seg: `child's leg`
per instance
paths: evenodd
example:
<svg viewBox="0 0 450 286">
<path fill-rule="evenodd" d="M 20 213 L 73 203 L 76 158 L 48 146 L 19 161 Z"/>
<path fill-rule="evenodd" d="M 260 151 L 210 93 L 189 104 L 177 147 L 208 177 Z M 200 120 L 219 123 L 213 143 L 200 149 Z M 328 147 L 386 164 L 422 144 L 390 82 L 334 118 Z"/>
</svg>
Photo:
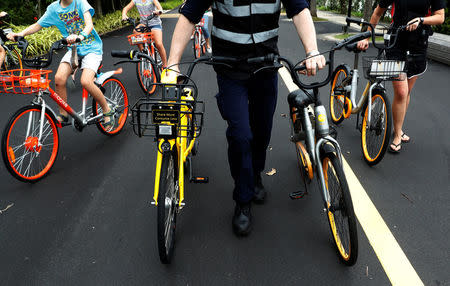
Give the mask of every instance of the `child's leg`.
<svg viewBox="0 0 450 286">
<path fill-rule="evenodd" d="M 157 48 L 162 60 L 163 66 L 166 67 L 167 65 L 167 58 L 165 49 L 163 45 L 162 32 L 162 30 L 160 29 L 152 29 L 152 33 L 154 38 L 155 46 Z"/>
<path fill-rule="evenodd" d="M 6 53 L 4 48 L 1 45 L 0 48 L 0 71 L 2 68 Z"/>
<path fill-rule="evenodd" d="M 57 71 L 55 75 L 55 91 L 66 103 L 67 101 L 67 96 L 66 83 L 68 78 L 72 73 L 72 69 L 69 63 L 62 61 L 59 66 Z M 63 108 L 59 107 L 59 110 L 60 114 L 67 117 L 67 113 Z M 64 55 L 63 60 L 66 58 Z M 70 61 L 70 56 L 69 59 Z"/>
</svg>

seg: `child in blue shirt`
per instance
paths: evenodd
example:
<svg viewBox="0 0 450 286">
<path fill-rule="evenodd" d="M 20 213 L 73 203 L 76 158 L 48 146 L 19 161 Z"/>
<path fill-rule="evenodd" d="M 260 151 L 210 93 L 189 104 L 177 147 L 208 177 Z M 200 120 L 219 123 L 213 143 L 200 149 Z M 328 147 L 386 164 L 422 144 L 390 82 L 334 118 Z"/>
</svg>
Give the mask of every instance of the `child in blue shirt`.
<svg viewBox="0 0 450 286">
<path fill-rule="evenodd" d="M 96 73 L 102 61 L 102 42 L 93 25 L 92 17 L 94 14 L 94 10 L 87 0 L 58 0 L 49 5 L 44 15 L 34 24 L 28 27 L 19 33 L 11 33 L 7 35 L 10 40 L 14 40 L 16 36 L 23 37 L 37 32 L 44 27 L 56 26 L 61 33 L 67 40 L 68 44 L 74 44 L 78 38 L 81 42 L 77 46 L 78 57 L 82 59 L 81 64 L 82 75 L 81 76 L 81 84 L 94 98 L 101 105 L 104 115 L 104 125 L 109 129 L 113 128 L 114 124 L 113 110 L 108 105 L 101 90 L 95 85 L 94 81 Z M 66 83 L 68 78 L 73 72 L 71 61 L 72 53 L 70 49 L 63 57 L 55 76 L 55 91 L 63 100 L 67 102 L 67 98 Z M 64 109 L 60 108 L 60 113 L 58 120 L 64 123 L 68 122 L 68 117 L 67 113 Z"/>
</svg>

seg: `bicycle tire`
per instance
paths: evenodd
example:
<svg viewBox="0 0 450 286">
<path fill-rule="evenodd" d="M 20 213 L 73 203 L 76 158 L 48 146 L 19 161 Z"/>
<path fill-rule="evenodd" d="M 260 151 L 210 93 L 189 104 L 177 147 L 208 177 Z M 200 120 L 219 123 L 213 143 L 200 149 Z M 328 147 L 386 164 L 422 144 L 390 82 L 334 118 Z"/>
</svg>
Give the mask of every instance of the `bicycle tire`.
<svg viewBox="0 0 450 286">
<path fill-rule="evenodd" d="M 102 85 L 102 90 L 106 100 L 111 107 L 112 104 L 115 110 L 116 110 L 114 127 L 110 130 L 105 127 L 102 120 L 97 120 L 96 125 L 100 132 L 106 135 L 112 136 L 118 134 L 123 128 L 128 117 L 129 107 L 128 98 L 126 90 L 124 86 L 119 79 L 113 77 L 109 77 Z M 98 114 L 102 113 L 102 109 L 98 103 L 93 98 L 92 105 L 93 116 L 97 116 Z"/>
<path fill-rule="evenodd" d="M 343 88 L 343 81 L 350 76 L 350 68 L 346 65 L 340 65 L 334 70 L 331 84 L 329 105 L 330 117 L 333 123 L 337 125 L 341 123 L 344 119 L 344 113 L 347 113 L 349 106 L 346 104 L 345 95 L 333 95 L 337 88 Z"/>
<path fill-rule="evenodd" d="M 194 33 L 193 46 L 194 54 L 194 58 L 196 59 L 201 57 L 201 41 L 200 32 L 197 31 L 197 29 Z"/>
<path fill-rule="evenodd" d="M 338 256 L 343 263 L 348 266 L 352 266 L 356 263 L 358 255 L 358 241 L 356 223 L 356 217 L 354 211 L 350 193 L 343 169 L 338 158 L 334 152 L 327 152 L 321 157 L 326 189 L 330 196 L 330 204 L 327 209 L 327 216 L 331 232 Z"/>
<path fill-rule="evenodd" d="M 390 110 L 390 103 L 384 91 L 374 88 L 372 98 L 371 126 L 367 127 L 368 107 L 368 103 L 363 110 L 361 136 L 361 146 L 364 159 L 368 165 L 372 166 L 378 164 L 383 159 L 390 141 L 392 121 Z"/>
<path fill-rule="evenodd" d="M 146 95 L 150 95 L 154 93 L 156 88 L 156 86 L 152 84 L 159 82 L 159 74 L 153 63 L 145 59 L 141 59 L 137 64 L 136 67 L 136 71 L 139 85 Z M 154 58 L 154 54 L 150 54 L 151 57 Z M 148 53 L 148 52 L 144 50 L 143 52 Z"/>
<path fill-rule="evenodd" d="M 158 248 L 160 260 L 163 264 L 169 264 L 172 258 L 175 245 L 175 234 L 179 192 L 178 187 L 178 169 L 177 164 L 178 162 L 176 148 L 163 154 L 160 176 L 159 187 L 157 211 L 157 232 Z"/>
<path fill-rule="evenodd" d="M 6 52 L 6 56 L 4 61 L 2 65 L 3 70 L 6 71 L 15 70 L 19 70 L 17 71 L 12 73 L 16 76 L 21 76 L 22 74 L 23 65 L 21 56 L 19 51 L 18 51 L 12 46 L 8 46 L 9 52 L 5 48 Z"/>
<path fill-rule="evenodd" d="M 2 139 L 2 155 L 6 168 L 10 174 L 20 181 L 32 183 L 39 181 L 47 175 L 53 166 L 58 154 L 59 144 L 59 135 L 55 117 L 49 110 L 45 110 L 43 130 L 40 147 L 38 144 L 40 125 L 40 121 L 42 110 L 40 106 L 31 105 L 19 109 L 10 119 L 3 132 Z M 26 137 L 26 133 L 28 122 L 30 125 L 30 133 Z M 20 157 L 16 156 L 20 153 Z"/>
</svg>

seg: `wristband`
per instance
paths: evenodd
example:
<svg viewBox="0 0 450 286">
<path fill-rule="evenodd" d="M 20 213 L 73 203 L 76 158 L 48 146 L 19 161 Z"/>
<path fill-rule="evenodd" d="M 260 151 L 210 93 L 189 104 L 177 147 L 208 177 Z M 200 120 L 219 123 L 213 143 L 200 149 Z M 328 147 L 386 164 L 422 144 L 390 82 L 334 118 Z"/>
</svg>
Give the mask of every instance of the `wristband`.
<svg viewBox="0 0 450 286">
<path fill-rule="evenodd" d="M 424 17 L 420 17 L 420 24 L 423 24 L 424 20 Z"/>
<path fill-rule="evenodd" d="M 315 56 L 320 54 L 319 51 L 315 50 L 311 51 L 306 54 L 307 59 L 308 58 L 312 56 Z"/>
</svg>

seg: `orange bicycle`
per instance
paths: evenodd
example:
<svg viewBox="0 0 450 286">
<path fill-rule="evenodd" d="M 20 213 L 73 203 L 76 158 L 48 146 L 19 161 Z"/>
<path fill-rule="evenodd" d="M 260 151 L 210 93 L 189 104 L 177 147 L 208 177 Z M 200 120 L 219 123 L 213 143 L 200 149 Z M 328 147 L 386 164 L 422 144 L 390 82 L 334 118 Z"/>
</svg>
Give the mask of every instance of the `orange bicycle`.
<svg viewBox="0 0 450 286">
<path fill-rule="evenodd" d="M 143 46 L 142 52 L 146 54 L 152 58 L 156 64 L 156 67 L 149 61 L 145 58 L 141 58 L 136 67 L 136 71 L 138 79 L 139 84 L 142 90 L 147 94 L 153 94 L 156 87 L 152 84 L 156 83 L 160 81 L 160 77 L 162 70 L 162 61 L 159 53 L 155 46 L 153 36 L 151 31 L 147 26 L 137 27 L 137 20 L 133 18 L 128 18 L 127 22 L 133 25 L 134 29 L 137 33 L 132 34 L 127 37 L 130 45 L 138 45 Z"/>
<path fill-rule="evenodd" d="M 128 97 L 124 86 L 118 79 L 111 76 L 121 73 L 122 69 L 102 73 L 98 71 L 95 82 L 103 92 L 106 100 L 114 112 L 114 124 L 111 129 L 103 120 L 103 114 L 100 105 L 93 99 L 91 108 L 87 106 L 89 94 L 83 88 L 82 99 L 82 112 L 76 112 L 53 90 L 49 86 L 50 81 L 47 76 L 53 71 L 43 69 L 51 64 L 53 51 L 61 49 L 68 45 L 64 38 L 54 43 L 48 54 L 32 58 L 25 57 L 28 44 L 24 38 L 18 40 L 22 53 L 22 59 L 25 65 L 36 69 L 25 69 L 0 72 L 0 93 L 27 94 L 36 94 L 31 104 L 21 108 L 12 115 L 4 129 L 1 144 L 2 157 L 8 171 L 18 180 L 31 183 L 40 180 L 48 174 L 56 159 L 59 147 L 59 139 L 58 128 L 65 126 L 72 125 L 74 129 L 81 132 L 88 125 L 96 124 L 99 130 L 103 133 L 110 136 L 118 134 L 124 126 L 128 116 Z M 63 125 L 58 121 L 55 113 L 46 103 L 43 95 L 47 95 L 68 113 L 72 118 L 72 122 Z"/>
</svg>

